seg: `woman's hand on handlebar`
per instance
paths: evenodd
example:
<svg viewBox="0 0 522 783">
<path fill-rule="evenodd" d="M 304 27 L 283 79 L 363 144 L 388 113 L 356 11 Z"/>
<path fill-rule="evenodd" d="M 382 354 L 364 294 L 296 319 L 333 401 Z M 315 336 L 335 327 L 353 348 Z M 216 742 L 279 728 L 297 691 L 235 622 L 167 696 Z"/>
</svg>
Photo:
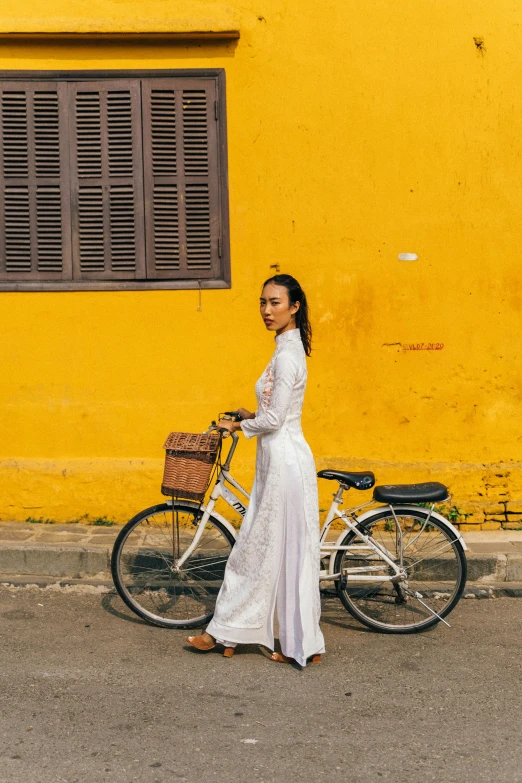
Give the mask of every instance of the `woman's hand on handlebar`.
<svg viewBox="0 0 522 783">
<path fill-rule="evenodd" d="M 240 430 L 240 421 L 247 419 L 251 419 L 255 418 L 255 413 L 252 413 L 245 408 L 241 408 L 232 412 L 226 412 L 227 416 L 231 416 L 233 418 L 220 419 L 217 424 L 218 429 L 226 430 L 231 433 Z M 239 421 L 235 420 L 239 417 Z"/>
<path fill-rule="evenodd" d="M 231 420 L 225 419 L 220 419 L 217 423 L 217 428 L 224 430 L 228 430 L 229 433 L 235 432 L 240 429 L 240 422 L 236 422 Z"/>
</svg>

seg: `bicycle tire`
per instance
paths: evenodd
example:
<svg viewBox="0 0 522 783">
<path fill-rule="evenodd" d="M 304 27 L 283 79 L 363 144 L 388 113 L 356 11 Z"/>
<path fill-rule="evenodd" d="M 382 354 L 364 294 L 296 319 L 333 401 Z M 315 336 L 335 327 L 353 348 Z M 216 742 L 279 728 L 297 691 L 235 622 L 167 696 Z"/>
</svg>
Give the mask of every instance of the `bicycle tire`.
<svg viewBox="0 0 522 783">
<path fill-rule="evenodd" d="M 394 624 L 377 618 L 383 606 L 388 605 L 386 609 L 391 617 L 400 611 L 389 608 L 393 601 L 397 606 L 407 604 L 411 596 L 400 596 L 398 588 L 382 587 L 391 584 L 387 582 L 375 583 L 357 588 L 354 581 L 351 588 L 341 577 L 337 582 L 337 594 L 347 611 L 365 626 L 382 633 L 405 634 L 422 632 L 436 625 L 454 609 L 461 597 L 466 583 L 467 573 L 467 563 L 464 550 L 461 543 L 456 537 L 454 531 L 438 518 L 432 516 L 428 526 L 439 532 L 446 539 L 454 556 L 455 566 L 455 582 L 449 594 L 442 588 L 433 587 L 438 583 L 445 584 L 443 577 L 447 577 L 451 556 L 446 559 L 435 551 L 426 550 L 424 559 L 433 565 L 431 585 L 424 591 L 434 596 L 429 599 L 439 617 L 427 612 L 426 617 L 415 622 Z M 377 510 L 358 526 L 366 535 L 373 534 L 376 525 L 388 522 L 395 525 L 393 514 L 388 510 Z M 429 510 L 414 507 L 396 511 L 399 520 L 407 517 L 416 520 L 421 527 L 428 521 Z M 339 550 L 335 560 L 335 573 L 341 573 L 348 562 L 353 568 L 358 559 L 343 550 Z M 353 544 L 355 540 L 360 541 L 353 531 L 348 531 L 342 542 L 343 546 Z M 369 557 L 373 557 L 375 562 L 383 563 L 382 559 L 372 553 L 360 559 L 360 563 L 367 562 Z M 414 572 L 424 560 L 418 559 L 412 563 L 410 577 L 415 576 Z M 417 601 L 416 606 L 422 606 L 414 594 L 411 599 Z M 426 597 L 424 592 L 417 591 L 421 598 Z M 410 612 L 415 613 L 410 602 Z M 396 595 L 392 594 L 391 589 L 396 591 Z"/>
<path fill-rule="evenodd" d="M 210 610 L 195 616 L 176 619 L 163 616 L 151 610 L 143 599 L 146 594 L 149 604 L 153 604 L 153 595 L 159 596 L 160 591 L 167 592 L 167 599 L 173 596 L 179 604 L 176 589 L 173 585 L 173 577 L 168 554 L 164 551 L 159 551 L 146 544 L 140 549 L 139 544 L 132 547 L 128 544 L 130 536 L 137 532 L 140 525 L 144 522 L 160 515 L 172 516 L 172 510 L 192 516 L 195 524 L 203 513 L 198 504 L 187 501 L 174 501 L 173 504 L 164 503 L 149 507 L 135 515 L 122 529 L 116 539 L 111 556 L 111 573 L 117 591 L 124 603 L 137 615 L 151 624 L 161 627 L 175 629 L 189 629 L 198 627 L 209 622 L 213 615 L 213 605 Z M 213 580 L 212 596 L 216 597 L 220 585 L 219 579 L 235 541 L 234 537 L 220 521 L 211 514 L 207 524 L 228 546 L 228 552 L 224 545 L 219 555 L 220 560 L 218 578 Z M 150 567 L 150 560 L 154 558 L 163 565 L 163 572 L 159 578 L 160 586 L 139 584 L 139 590 L 133 590 L 129 584 L 132 579 L 125 576 L 125 572 L 132 572 L 132 568 L 125 565 L 126 561 L 134 564 L 134 570 L 140 576 L 139 568 L 143 572 L 148 571 L 158 579 L 161 569 Z M 135 565 L 139 557 L 149 562 L 149 568 Z M 205 565 L 205 571 L 213 570 L 207 555 Z M 209 609 L 213 600 L 211 595 L 207 601 Z M 165 579 L 170 579 L 170 583 L 165 583 Z M 138 600 L 139 593 L 143 597 Z M 201 585 L 201 579 L 196 586 Z M 133 582 L 137 582 L 136 575 Z"/>
</svg>

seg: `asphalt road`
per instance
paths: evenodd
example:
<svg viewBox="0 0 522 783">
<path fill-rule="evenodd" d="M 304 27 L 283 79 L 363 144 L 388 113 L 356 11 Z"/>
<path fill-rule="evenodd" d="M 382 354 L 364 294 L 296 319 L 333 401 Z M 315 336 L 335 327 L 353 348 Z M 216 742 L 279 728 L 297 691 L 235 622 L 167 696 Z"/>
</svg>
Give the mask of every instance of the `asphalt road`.
<svg viewBox="0 0 522 783">
<path fill-rule="evenodd" d="M 0 588 L 0 647 L 1 705 L 0 779 L 2 783 L 205 782 L 274 783 L 325 780 L 359 782 L 423 783 L 427 781 L 486 783 L 522 783 L 521 721 L 522 671 L 521 638 L 522 603 L 521 599 L 465 600 L 451 616 L 452 630 L 440 626 L 427 634 L 400 637 L 375 634 L 359 626 L 332 600 L 326 600 L 322 619 L 328 652 L 321 664 L 301 669 L 269 661 L 257 647 L 245 647 L 229 661 L 217 653 L 192 653 L 184 642 L 185 633 L 154 628 L 131 616 L 116 596 Z"/>
</svg>

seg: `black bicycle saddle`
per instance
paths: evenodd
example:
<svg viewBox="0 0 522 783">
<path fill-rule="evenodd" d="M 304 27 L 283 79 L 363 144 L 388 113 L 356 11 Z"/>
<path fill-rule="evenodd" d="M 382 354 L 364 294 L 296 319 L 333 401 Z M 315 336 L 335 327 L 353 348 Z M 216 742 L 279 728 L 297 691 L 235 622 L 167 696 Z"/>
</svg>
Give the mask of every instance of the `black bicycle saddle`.
<svg viewBox="0 0 522 783">
<path fill-rule="evenodd" d="M 375 477 L 373 473 L 368 471 L 364 472 L 350 472 L 326 469 L 318 472 L 317 475 L 320 478 L 324 478 L 328 480 L 337 480 L 342 484 L 360 490 L 366 490 L 372 488 L 375 483 Z"/>
<path fill-rule="evenodd" d="M 375 487 L 374 494 L 375 501 L 386 503 L 409 503 L 432 502 L 439 502 L 447 500 L 449 496 L 448 488 L 440 482 L 426 482 L 415 484 L 387 485 L 382 485 Z"/>
</svg>

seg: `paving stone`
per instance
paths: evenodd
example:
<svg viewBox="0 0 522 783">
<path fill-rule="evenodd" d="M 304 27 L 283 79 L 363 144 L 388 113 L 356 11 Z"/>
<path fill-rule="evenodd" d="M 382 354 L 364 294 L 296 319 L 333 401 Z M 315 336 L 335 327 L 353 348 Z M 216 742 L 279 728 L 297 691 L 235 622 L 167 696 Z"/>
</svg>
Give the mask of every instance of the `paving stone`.
<svg viewBox="0 0 522 783">
<path fill-rule="evenodd" d="M 89 536 L 85 535 L 80 537 L 70 536 L 65 532 L 61 534 L 52 532 L 43 532 L 37 539 L 37 544 L 42 544 L 46 543 L 60 545 L 70 543 L 78 546 L 85 542 L 89 541 Z"/>
<path fill-rule="evenodd" d="M 112 546 L 114 544 L 115 538 L 114 536 L 98 536 L 92 537 L 89 541 L 89 545 L 95 546 L 102 545 L 108 545 Z"/>
<path fill-rule="evenodd" d="M 473 552 L 487 554 L 505 553 L 514 548 L 512 542 L 508 541 L 501 541 L 497 542 L 489 542 L 485 543 L 477 542 L 468 542 L 468 551 Z"/>
<path fill-rule="evenodd" d="M 102 526 L 98 527 L 92 525 L 89 532 L 92 537 L 109 536 L 113 540 L 115 539 L 121 529 L 120 526 L 114 528 Z"/>
<path fill-rule="evenodd" d="M 23 541 L 34 537 L 33 531 L 27 530 L 1 529 L 0 532 L 0 541 Z"/>
</svg>

